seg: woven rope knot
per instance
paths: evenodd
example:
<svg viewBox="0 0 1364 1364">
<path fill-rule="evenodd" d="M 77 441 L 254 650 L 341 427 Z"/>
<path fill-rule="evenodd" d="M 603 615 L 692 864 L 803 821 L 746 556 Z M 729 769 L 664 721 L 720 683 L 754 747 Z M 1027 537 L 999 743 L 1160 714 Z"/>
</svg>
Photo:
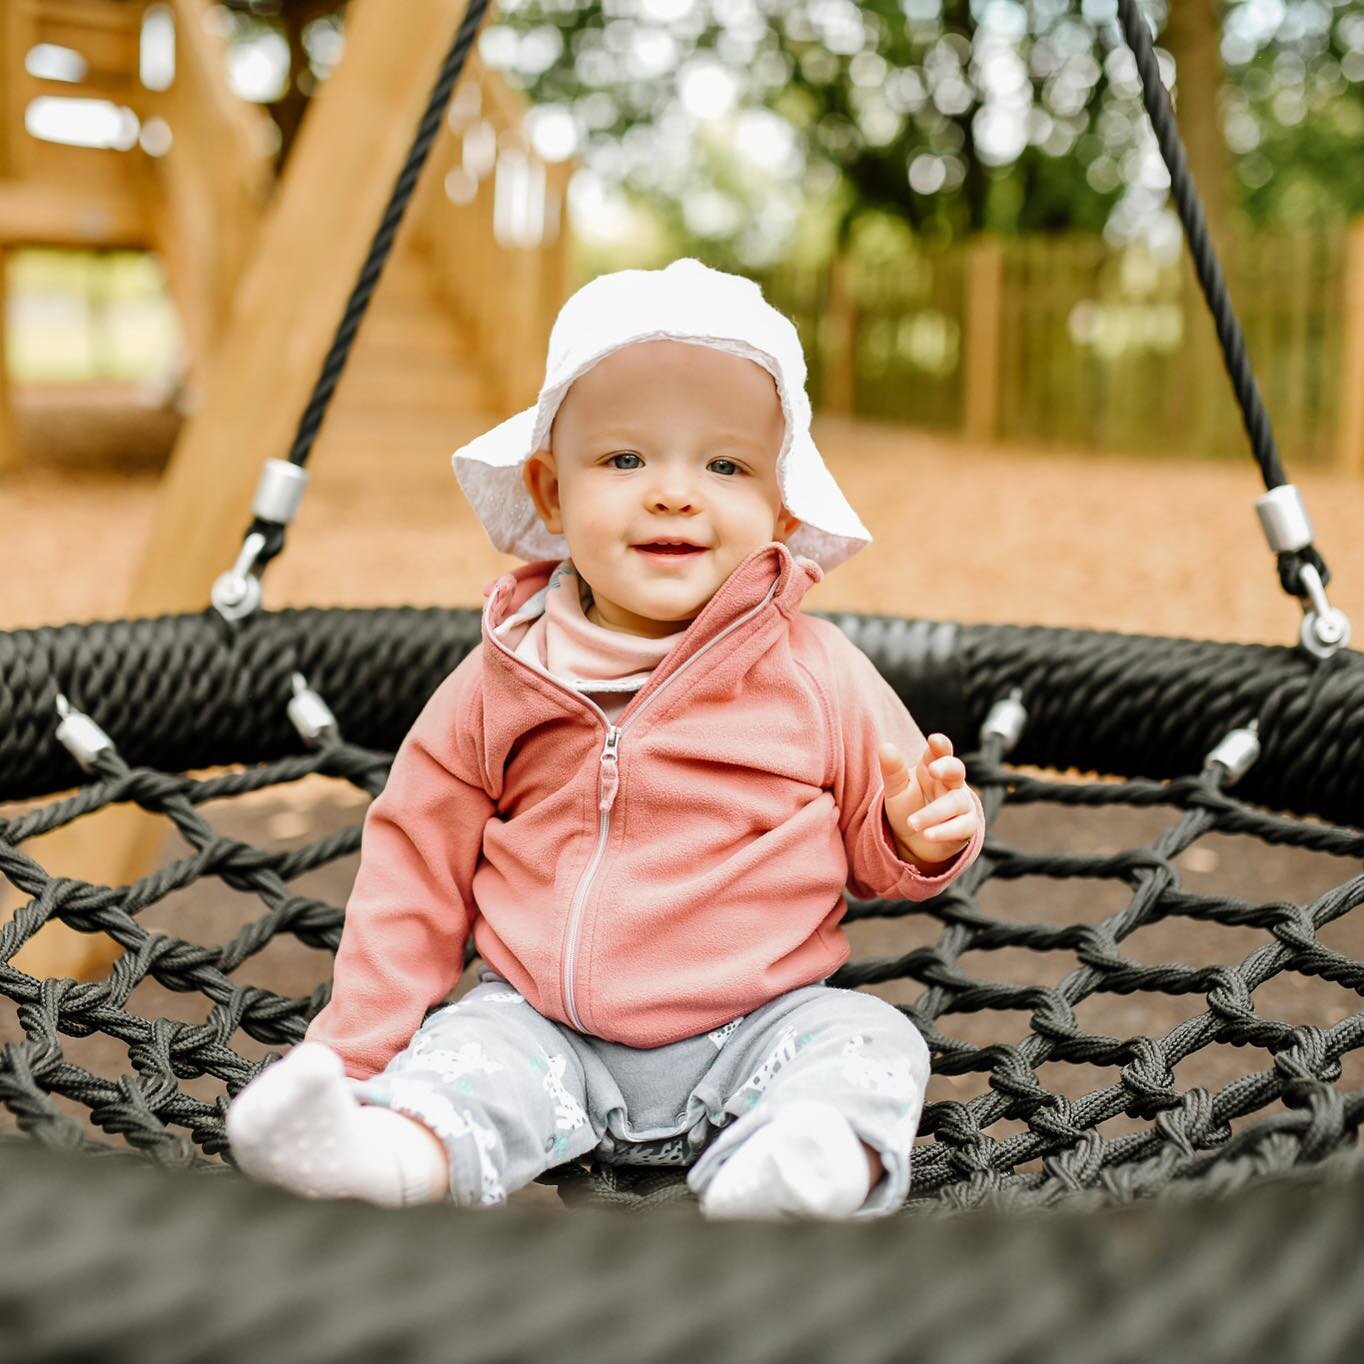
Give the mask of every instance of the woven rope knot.
<svg viewBox="0 0 1364 1364">
<path fill-rule="evenodd" d="M 1291 1102 L 1290 1097 L 1300 1085 L 1306 1084 L 1309 1088 L 1319 1082 L 1337 1080 L 1341 1074 L 1340 1060 L 1329 1054 L 1326 1033 L 1316 1026 L 1306 1025 L 1292 1029 L 1290 1044 L 1275 1051 L 1274 1068 L 1284 1079 L 1284 1097 L 1286 1102 Z"/>
<path fill-rule="evenodd" d="M 1095 1132 L 1079 1132 L 1073 1145 L 1067 1149 L 1044 1158 L 1043 1167 L 1067 1190 L 1073 1192 L 1092 1187 L 1099 1181 L 1104 1167 L 1105 1141 Z"/>
<path fill-rule="evenodd" d="M 1084 1141 L 1090 1133 L 1086 1127 L 1076 1121 L 1073 1104 L 1063 1096 L 1053 1094 L 1048 1105 L 1033 1112 L 1029 1117 L 1029 1125 L 1035 1131 L 1045 1136 L 1049 1142 L 1063 1142 L 1069 1147 L 1073 1147 Z"/>
<path fill-rule="evenodd" d="M 1129 1095 L 1126 1111 L 1130 1116 L 1150 1118 L 1179 1105 L 1180 1097 L 1174 1089 L 1174 1077 L 1161 1047 L 1149 1038 L 1138 1037 L 1129 1040 L 1127 1047 L 1134 1057 L 1120 1072 L 1122 1082 Z"/>
<path fill-rule="evenodd" d="M 1230 1134 L 1230 1126 L 1224 1121 L 1217 1121 L 1214 1095 L 1200 1087 L 1193 1087 L 1182 1095 L 1178 1104 L 1159 1113 L 1156 1118 L 1156 1129 L 1183 1156 L 1192 1156 L 1195 1151 L 1207 1149 L 1225 1142 Z"/>
<path fill-rule="evenodd" d="M 1231 1026 L 1229 1030 L 1232 1035 L 1239 1035 L 1246 1026 L 1256 1022 L 1256 1017 L 1250 991 L 1246 981 L 1237 970 L 1225 967 L 1215 967 L 1210 974 L 1216 982 L 1208 992 L 1207 997 L 1210 1010 Z"/>
<path fill-rule="evenodd" d="M 1028 1118 L 1038 1107 L 1056 1103 L 1058 1098 L 1043 1087 L 1031 1067 L 1015 1047 L 999 1048 L 1000 1055 L 989 1077 L 990 1087 L 1010 1099 L 1010 1110 Z"/>
</svg>

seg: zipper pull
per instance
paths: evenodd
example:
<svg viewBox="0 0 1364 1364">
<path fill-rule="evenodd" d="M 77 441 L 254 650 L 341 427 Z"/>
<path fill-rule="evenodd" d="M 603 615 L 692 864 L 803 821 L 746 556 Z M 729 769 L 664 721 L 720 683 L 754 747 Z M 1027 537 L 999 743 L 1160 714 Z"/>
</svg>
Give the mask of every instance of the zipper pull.
<svg viewBox="0 0 1364 1364">
<path fill-rule="evenodd" d="M 608 728 L 604 746 L 599 759 L 599 810 L 604 813 L 610 811 L 615 799 L 619 783 L 618 747 L 620 739 L 620 730 L 613 725 Z"/>
</svg>

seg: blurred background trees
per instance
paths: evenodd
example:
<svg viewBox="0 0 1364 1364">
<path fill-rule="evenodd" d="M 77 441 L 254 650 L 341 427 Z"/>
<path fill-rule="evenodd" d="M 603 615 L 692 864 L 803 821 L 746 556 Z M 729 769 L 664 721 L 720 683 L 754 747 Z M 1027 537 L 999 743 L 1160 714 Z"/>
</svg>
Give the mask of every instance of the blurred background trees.
<svg viewBox="0 0 1364 1364">
<path fill-rule="evenodd" d="M 1013 233 L 1076 228 L 1173 249 L 1178 231 L 1165 206 L 1167 179 L 1142 112 L 1134 65 L 1117 29 L 1115 0 L 629 0 L 502 0 L 480 39 L 482 55 L 533 100 L 536 148 L 548 158 L 578 154 L 586 170 L 576 191 L 583 212 L 652 255 L 689 251 L 726 268 L 758 270 L 791 253 L 823 254 L 868 216 L 888 215 L 937 242 L 984 230 Z M 1281 228 L 1364 210 L 1364 11 L 1347 0 L 1182 0 L 1171 16 L 1167 0 L 1145 7 L 1159 31 L 1160 55 L 1215 231 L 1229 221 Z M 233 0 L 229 7 L 241 91 L 269 102 L 287 151 L 308 95 L 336 59 L 343 44 L 343 8 L 330 0 Z"/>
<path fill-rule="evenodd" d="M 1112 0 L 499 0 L 478 39 L 482 59 L 529 100 L 525 132 L 540 159 L 574 163 L 570 192 L 575 277 L 687 255 L 754 277 L 799 326 L 810 356 L 812 394 L 832 409 L 1012 440 L 1073 443 L 1102 448 L 1231 451 L 1242 441 L 1202 309 L 1180 260 L 1181 234 Z M 1349 292 L 1364 269 L 1364 232 L 1345 225 L 1364 211 L 1364 11 L 1357 0 L 1150 0 L 1143 0 L 1195 173 L 1276 421 L 1304 456 L 1364 465 L 1364 418 L 1343 401 L 1357 385 Z M 226 43 L 234 93 L 269 110 L 277 166 L 286 166 L 309 101 L 346 49 L 346 8 L 336 0 L 226 0 L 207 16 Z M 16 259 L 19 292 L 51 263 Z M 19 369 L 52 370 L 28 341 Z M 470 193 L 483 172 L 465 168 L 460 193 Z M 77 354 L 54 329 L 53 355 Z"/>
</svg>

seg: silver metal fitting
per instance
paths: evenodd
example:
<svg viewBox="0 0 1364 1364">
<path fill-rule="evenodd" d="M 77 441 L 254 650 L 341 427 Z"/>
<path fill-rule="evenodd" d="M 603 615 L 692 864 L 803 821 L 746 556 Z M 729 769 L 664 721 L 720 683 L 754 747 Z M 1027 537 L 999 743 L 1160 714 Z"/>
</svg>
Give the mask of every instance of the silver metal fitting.
<svg viewBox="0 0 1364 1364">
<path fill-rule="evenodd" d="M 64 695 L 57 694 L 56 707 L 61 719 L 56 731 L 56 736 L 82 769 L 88 773 L 94 770 L 94 760 L 100 753 L 113 750 L 113 742 L 97 723 L 87 715 L 75 709 Z"/>
<path fill-rule="evenodd" d="M 305 677 L 300 673 L 295 672 L 290 679 L 294 694 L 287 707 L 287 714 L 303 741 L 311 747 L 320 747 L 324 741 L 333 740 L 339 736 L 339 729 L 333 714 L 320 696 L 310 688 Z"/>
<path fill-rule="evenodd" d="M 1285 484 L 1272 489 L 1257 499 L 1255 505 L 1265 536 L 1272 551 L 1276 553 L 1299 551 L 1312 543 L 1314 532 L 1301 493 L 1294 484 Z"/>
<path fill-rule="evenodd" d="M 1314 657 L 1325 660 L 1349 644 L 1351 636 L 1350 622 L 1343 612 L 1330 606 L 1320 575 L 1314 566 L 1304 563 L 1299 566 L 1299 577 L 1305 591 L 1299 598 L 1304 614 L 1300 630 L 1300 642 L 1303 649 Z M 1314 532 L 1301 494 L 1296 485 L 1284 484 L 1271 490 L 1256 500 L 1255 506 L 1268 543 L 1274 553 L 1296 553 L 1312 544 Z"/>
<path fill-rule="evenodd" d="M 291 523 L 299 506 L 308 481 L 308 474 L 304 468 L 287 460 L 268 459 L 263 467 L 253 500 L 252 509 L 255 517 L 283 525 Z"/>
<path fill-rule="evenodd" d="M 1304 563 L 1299 566 L 1299 578 L 1306 590 L 1305 596 L 1301 598 L 1304 614 L 1300 629 L 1300 644 L 1310 655 L 1321 659 L 1327 659 L 1340 649 L 1348 647 L 1351 639 L 1351 625 L 1344 612 L 1330 605 L 1318 571 L 1313 565 Z"/>
<path fill-rule="evenodd" d="M 1009 752 L 1017 745 L 1027 721 L 1027 712 L 1021 701 L 1022 689 L 1014 688 L 1008 697 L 994 703 L 981 727 L 980 737 L 982 743 L 995 736 L 1001 738 L 1004 754 Z"/>
<path fill-rule="evenodd" d="M 1207 756 L 1207 763 L 1221 765 L 1226 771 L 1225 783 L 1230 785 L 1240 780 L 1260 756 L 1261 746 L 1258 737 L 1258 722 L 1252 721 L 1248 727 L 1232 729 Z"/>
<path fill-rule="evenodd" d="M 259 607 L 261 599 L 261 585 L 255 571 L 258 557 L 266 542 L 265 536 L 258 532 L 253 532 L 246 537 L 233 568 L 216 579 L 211 592 L 211 601 L 216 610 L 228 621 L 240 620 L 251 614 Z"/>
</svg>

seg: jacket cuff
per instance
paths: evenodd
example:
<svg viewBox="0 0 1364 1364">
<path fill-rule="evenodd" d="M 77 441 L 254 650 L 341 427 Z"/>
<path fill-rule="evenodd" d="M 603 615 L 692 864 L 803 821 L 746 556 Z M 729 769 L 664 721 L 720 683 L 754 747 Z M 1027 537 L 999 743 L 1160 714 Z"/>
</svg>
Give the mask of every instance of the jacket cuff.
<svg viewBox="0 0 1364 1364">
<path fill-rule="evenodd" d="M 878 830 L 879 834 L 867 841 L 872 855 L 872 868 L 879 882 L 889 887 L 881 893 L 884 898 L 925 900 L 941 892 L 974 861 L 983 846 L 984 830 L 984 813 L 979 798 L 973 790 L 971 794 L 976 807 L 977 827 L 970 843 L 940 865 L 940 871 L 929 873 L 901 858 L 885 811 L 883 791 L 877 793 L 866 823 L 867 830 Z"/>
</svg>

